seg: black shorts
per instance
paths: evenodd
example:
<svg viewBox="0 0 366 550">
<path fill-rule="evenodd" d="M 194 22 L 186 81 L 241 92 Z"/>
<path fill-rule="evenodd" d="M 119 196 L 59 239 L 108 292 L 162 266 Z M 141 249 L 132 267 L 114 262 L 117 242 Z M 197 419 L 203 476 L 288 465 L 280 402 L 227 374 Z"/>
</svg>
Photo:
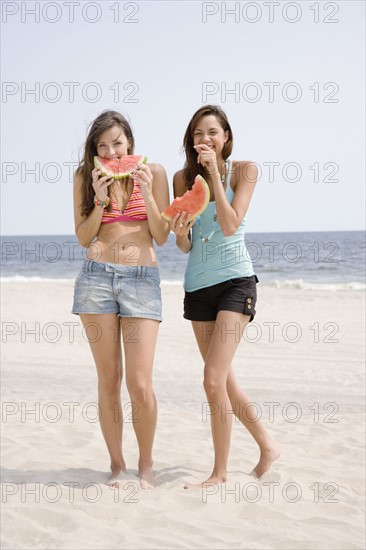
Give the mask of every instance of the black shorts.
<svg viewBox="0 0 366 550">
<path fill-rule="evenodd" d="M 184 303 L 184 318 L 193 321 L 212 321 L 216 320 L 217 315 L 220 310 L 232 311 L 241 313 L 250 316 L 250 321 L 252 321 L 256 313 L 255 308 L 257 297 L 256 285 L 259 281 L 256 275 L 247 277 L 243 277 L 231 279 L 224 282 L 191 292 L 185 292 Z"/>
</svg>

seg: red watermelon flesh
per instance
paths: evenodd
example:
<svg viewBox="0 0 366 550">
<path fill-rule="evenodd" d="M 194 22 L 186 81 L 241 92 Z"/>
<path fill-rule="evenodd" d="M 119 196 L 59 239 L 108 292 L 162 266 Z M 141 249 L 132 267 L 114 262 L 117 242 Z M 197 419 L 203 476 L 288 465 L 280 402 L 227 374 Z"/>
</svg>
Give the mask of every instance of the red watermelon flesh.
<svg viewBox="0 0 366 550">
<path fill-rule="evenodd" d="M 98 156 L 94 156 L 94 163 L 95 167 L 101 170 L 103 176 L 107 176 L 111 177 L 115 179 L 120 179 L 128 177 L 137 167 L 138 164 L 142 164 L 147 162 L 147 157 L 139 155 L 127 155 L 120 158 L 112 159 L 102 158 Z"/>
<path fill-rule="evenodd" d="M 196 219 L 206 208 L 209 202 L 210 196 L 210 191 L 207 183 L 203 177 L 199 175 L 197 175 L 191 190 L 186 191 L 182 197 L 176 197 L 169 207 L 164 210 L 161 214 L 164 219 L 169 222 L 177 213 L 184 212 L 189 213 L 188 220 L 189 221 Z"/>
</svg>

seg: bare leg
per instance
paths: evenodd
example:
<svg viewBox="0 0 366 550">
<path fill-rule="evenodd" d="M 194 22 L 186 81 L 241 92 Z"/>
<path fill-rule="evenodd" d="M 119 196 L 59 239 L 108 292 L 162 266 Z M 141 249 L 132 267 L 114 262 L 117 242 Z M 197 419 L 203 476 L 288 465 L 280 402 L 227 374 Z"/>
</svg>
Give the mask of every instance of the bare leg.
<svg viewBox="0 0 366 550">
<path fill-rule="evenodd" d="M 280 449 L 278 445 L 269 435 L 265 429 L 261 421 L 255 421 L 257 412 L 255 407 L 250 405 L 252 402 L 248 395 L 239 386 L 236 380 L 232 366 L 230 366 L 229 373 L 227 379 L 227 390 L 232 409 L 235 415 L 249 431 L 259 446 L 260 450 L 260 459 L 257 465 L 253 470 L 257 477 L 261 477 L 270 467 L 273 462 L 280 456 Z M 209 323 L 192 323 L 197 343 L 199 347 L 203 360 L 205 360 L 209 349 L 213 333 L 218 331 L 220 327 L 214 321 Z M 225 335 L 221 334 L 223 340 Z"/>
<path fill-rule="evenodd" d="M 159 322 L 151 319 L 133 318 L 123 318 L 122 323 L 122 328 L 126 365 L 126 381 L 132 405 L 132 421 L 139 448 L 139 459 L 138 466 L 140 478 L 140 484 L 143 489 L 150 489 L 154 488 L 152 451 L 157 419 L 157 405 L 152 383 L 152 373 Z"/>
<path fill-rule="evenodd" d="M 98 315 L 82 314 L 80 317 L 85 328 L 97 370 L 98 378 L 98 398 L 100 410 L 100 423 L 103 435 L 110 455 L 112 476 L 108 484 L 115 485 L 112 478 L 127 470 L 122 453 L 122 436 L 123 418 L 121 406 L 120 392 L 122 379 L 122 362 L 120 328 L 120 321 L 117 315 L 113 314 Z"/>
<path fill-rule="evenodd" d="M 210 340 L 205 354 L 204 381 L 204 386 L 207 398 L 212 407 L 211 426 L 215 457 L 213 471 L 209 479 L 195 486 L 200 487 L 214 483 L 226 482 L 228 454 L 229 456 L 232 422 L 232 408 L 227 389 L 227 380 L 231 363 L 237 349 L 244 326 L 248 321 L 248 317 L 236 312 L 226 311 L 220 311 L 214 324 L 202 322 L 192 322 L 196 338 L 205 343 L 210 333 Z M 193 487 L 187 484 L 186 488 Z"/>
<path fill-rule="evenodd" d="M 233 368 L 230 366 L 229 375 L 227 381 L 227 387 L 232 409 L 235 415 L 249 431 L 257 443 L 260 449 L 260 459 L 253 471 L 259 479 L 270 468 L 272 464 L 280 455 L 280 447 L 268 434 L 262 422 L 256 419 L 257 415 L 257 410 L 248 395 L 239 387 L 234 374 Z"/>
</svg>

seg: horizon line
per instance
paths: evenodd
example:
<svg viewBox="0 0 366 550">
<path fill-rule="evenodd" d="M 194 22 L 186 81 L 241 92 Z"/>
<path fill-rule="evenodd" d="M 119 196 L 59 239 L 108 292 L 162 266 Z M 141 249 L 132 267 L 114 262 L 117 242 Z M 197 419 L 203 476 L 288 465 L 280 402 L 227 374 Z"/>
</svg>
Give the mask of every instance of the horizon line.
<svg viewBox="0 0 366 550">
<path fill-rule="evenodd" d="M 310 230 L 274 231 L 250 231 L 246 232 L 246 236 L 252 234 L 290 233 L 321 233 L 319 232 L 328 233 L 355 232 L 366 232 L 366 227 L 361 229 L 338 229 L 334 230 L 324 229 L 314 230 L 308 231 Z M 68 233 L 41 234 L 7 234 L 5 235 L 0 233 L 0 239 L 11 237 L 59 237 L 63 236 L 68 237 L 76 237 L 75 233 L 66 234 Z"/>
</svg>

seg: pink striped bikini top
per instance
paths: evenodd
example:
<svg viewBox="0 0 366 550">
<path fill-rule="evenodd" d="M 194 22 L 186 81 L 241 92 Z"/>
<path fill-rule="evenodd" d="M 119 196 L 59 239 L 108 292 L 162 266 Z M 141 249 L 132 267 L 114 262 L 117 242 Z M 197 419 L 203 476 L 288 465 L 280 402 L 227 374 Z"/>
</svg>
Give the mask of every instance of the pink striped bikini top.
<svg viewBox="0 0 366 550">
<path fill-rule="evenodd" d="M 109 211 L 104 207 L 103 216 L 101 222 L 102 224 L 123 221 L 143 221 L 147 220 L 146 207 L 141 191 L 140 184 L 134 179 L 134 187 L 130 199 L 123 212 L 121 212 L 115 200 L 111 196 L 111 210 Z"/>
</svg>

